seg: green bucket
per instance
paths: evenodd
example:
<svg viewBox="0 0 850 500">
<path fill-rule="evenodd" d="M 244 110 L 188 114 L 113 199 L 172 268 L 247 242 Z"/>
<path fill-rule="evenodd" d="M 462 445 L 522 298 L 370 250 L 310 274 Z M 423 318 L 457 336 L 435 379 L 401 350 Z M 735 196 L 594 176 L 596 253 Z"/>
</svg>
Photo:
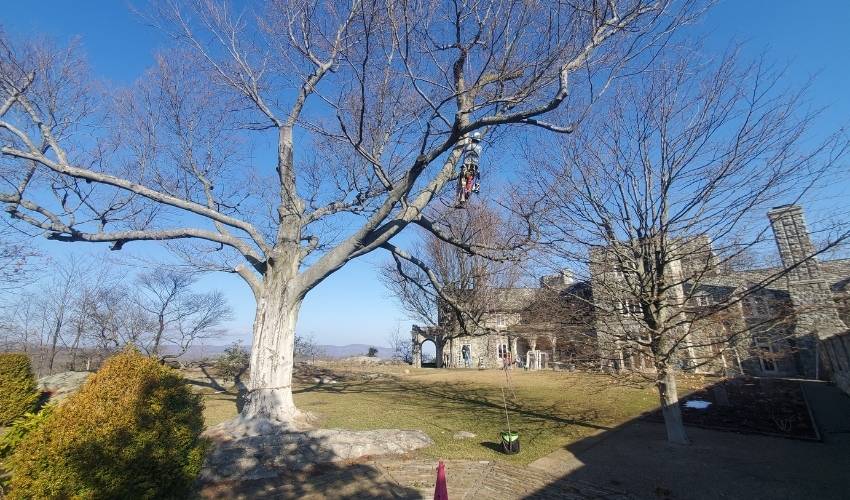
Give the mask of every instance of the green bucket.
<svg viewBox="0 0 850 500">
<path fill-rule="evenodd" d="M 502 448 L 505 454 L 517 454 L 520 450 L 519 434 L 516 432 L 501 431 L 500 434 L 500 439 Z"/>
</svg>

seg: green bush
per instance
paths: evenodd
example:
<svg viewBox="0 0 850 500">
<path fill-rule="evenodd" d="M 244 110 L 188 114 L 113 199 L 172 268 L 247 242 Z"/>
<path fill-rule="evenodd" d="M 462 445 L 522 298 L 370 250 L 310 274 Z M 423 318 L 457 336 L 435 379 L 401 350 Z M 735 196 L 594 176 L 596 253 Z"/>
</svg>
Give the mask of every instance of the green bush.
<svg viewBox="0 0 850 500">
<path fill-rule="evenodd" d="M 250 354 L 237 342 L 229 346 L 224 351 L 215 361 L 213 365 L 218 375 L 223 378 L 225 382 L 238 379 L 248 368 L 250 360 Z"/>
<path fill-rule="evenodd" d="M 177 372 L 132 350 L 112 357 L 79 391 L 51 413 L 43 424 L 28 434 L 17 447 L 7 463 L 12 475 L 9 498 L 186 498 L 203 462 L 204 443 L 200 437 L 203 425 L 201 400 L 189 388 Z"/>
<path fill-rule="evenodd" d="M 33 374 L 29 357 L 25 354 L 11 353 L 0 353 L 0 426 L 10 425 L 15 419 L 35 410 L 41 393 L 37 390 L 37 384 Z"/>
<path fill-rule="evenodd" d="M 0 461 L 9 457 L 14 450 L 23 440 L 28 434 L 43 424 L 54 409 L 54 405 L 47 405 L 36 413 L 29 412 L 15 420 L 13 424 L 0 438 Z"/>
<path fill-rule="evenodd" d="M 8 487 L 9 476 L 4 467 L 4 462 L 29 433 L 43 424 L 53 409 L 54 405 L 47 405 L 36 413 L 27 413 L 15 420 L 12 426 L 5 431 L 0 438 L 0 490 L 5 491 Z"/>
</svg>

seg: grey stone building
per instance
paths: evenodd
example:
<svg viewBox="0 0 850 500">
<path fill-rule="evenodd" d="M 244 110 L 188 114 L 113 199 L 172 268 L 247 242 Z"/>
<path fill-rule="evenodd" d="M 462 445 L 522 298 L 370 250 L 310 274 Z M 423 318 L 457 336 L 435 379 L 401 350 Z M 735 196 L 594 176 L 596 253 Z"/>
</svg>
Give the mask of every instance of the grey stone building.
<svg viewBox="0 0 850 500">
<path fill-rule="evenodd" d="M 783 267 L 729 271 L 718 264 L 709 239 L 703 236 L 688 241 L 682 258 L 671 266 L 674 276 L 689 276 L 694 269 L 703 269 L 696 288 L 686 281 L 669 292 L 682 301 L 678 313 L 691 318 L 679 361 L 682 369 L 710 373 L 742 373 L 761 376 L 791 376 L 832 379 L 850 393 L 850 336 L 846 325 L 850 323 L 850 259 L 821 261 L 810 257 L 814 252 L 800 207 L 791 205 L 775 208 L 768 213 Z M 506 359 L 532 369 L 581 367 L 614 370 L 653 370 L 649 359 L 606 333 L 638 327 L 630 318 L 636 306 L 611 294 L 620 278 L 603 250 L 591 255 L 590 280 L 576 281 L 568 271 L 542 278 L 538 287 L 496 290 L 477 332 L 472 335 L 451 334 L 457 330 L 449 315 L 441 314 L 439 326 L 427 328 L 413 327 L 414 363 L 420 364 L 421 345 L 430 339 L 437 347 L 437 367 L 499 368 Z M 712 307 L 723 304 L 723 313 L 706 314 Z M 469 364 L 463 357 L 468 352 Z"/>
</svg>

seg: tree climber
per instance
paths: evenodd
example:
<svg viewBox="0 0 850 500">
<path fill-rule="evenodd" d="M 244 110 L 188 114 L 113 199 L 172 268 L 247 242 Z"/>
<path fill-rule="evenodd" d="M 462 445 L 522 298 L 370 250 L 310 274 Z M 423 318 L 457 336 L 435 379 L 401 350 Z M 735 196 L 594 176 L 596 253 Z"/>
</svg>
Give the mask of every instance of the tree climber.
<svg viewBox="0 0 850 500">
<path fill-rule="evenodd" d="M 471 139 L 464 148 L 462 155 L 462 161 L 458 183 L 458 207 L 463 206 L 473 192 L 478 193 L 480 189 L 480 178 L 479 165 L 482 148 L 481 143 L 481 134 L 478 132 L 474 132 Z"/>
</svg>

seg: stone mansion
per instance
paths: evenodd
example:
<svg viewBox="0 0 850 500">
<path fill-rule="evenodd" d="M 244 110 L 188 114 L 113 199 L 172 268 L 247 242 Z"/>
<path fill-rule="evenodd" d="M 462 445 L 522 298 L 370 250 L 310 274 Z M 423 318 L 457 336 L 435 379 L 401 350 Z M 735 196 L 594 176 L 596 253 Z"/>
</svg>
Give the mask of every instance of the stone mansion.
<svg viewBox="0 0 850 500">
<path fill-rule="evenodd" d="M 815 378 L 832 378 L 846 393 L 850 390 L 850 259 L 824 260 L 809 258 L 814 252 L 800 206 L 790 205 L 775 208 L 768 213 L 783 267 L 725 271 L 719 265 L 700 279 L 695 289 L 684 283 L 687 298 L 680 314 L 698 316 L 716 304 L 733 304 L 724 309 L 723 320 L 705 324 L 693 320 L 685 347 L 680 350 L 680 367 L 696 372 Z M 505 359 L 516 360 L 527 369 L 554 369 L 653 370 L 649 359 L 606 333 L 629 327 L 628 318 L 634 306 L 602 292 L 601 279 L 612 272 L 604 266 L 591 264 L 589 280 L 575 280 L 569 271 L 541 278 L 539 287 L 493 290 L 491 304 L 480 322 L 482 334 L 451 335 L 451 320 L 441 316 L 437 327 L 412 327 L 414 364 L 421 365 L 421 346 L 426 340 L 435 343 L 437 367 L 499 368 Z M 730 343 L 701 341 L 731 327 L 747 332 Z M 692 240 L 705 249 L 704 255 L 714 258 L 709 239 L 701 236 Z M 684 257 L 679 265 L 685 269 L 689 264 Z"/>
</svg>

